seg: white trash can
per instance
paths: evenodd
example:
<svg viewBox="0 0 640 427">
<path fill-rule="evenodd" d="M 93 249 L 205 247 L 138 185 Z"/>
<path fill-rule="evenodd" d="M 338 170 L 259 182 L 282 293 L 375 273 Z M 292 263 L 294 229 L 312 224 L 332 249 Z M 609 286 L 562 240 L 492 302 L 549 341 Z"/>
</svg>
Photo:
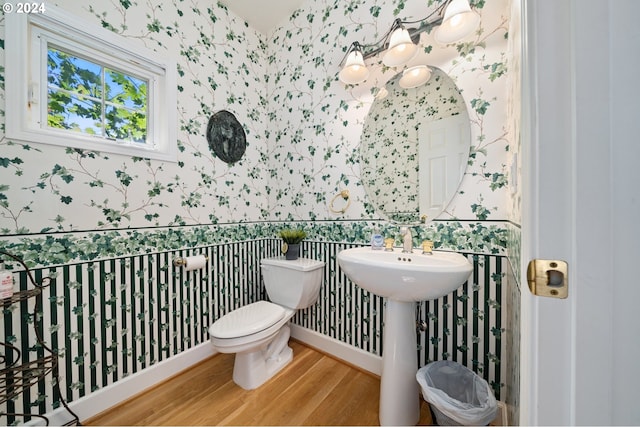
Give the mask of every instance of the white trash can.
<svg viewBox="0 0 640 427">
<path fill-rule="evenodd" d="M 456 362 L 444 360 L 430 363 L 418 370 L 416 378 L 421 387 L 424 399 L 428 402 L 436 417 L 437 425 L 487 425 L 495 419 L 497 411 L 497 402 L 489 385 L 486 381 L 471 370 Z"/>
</svg>

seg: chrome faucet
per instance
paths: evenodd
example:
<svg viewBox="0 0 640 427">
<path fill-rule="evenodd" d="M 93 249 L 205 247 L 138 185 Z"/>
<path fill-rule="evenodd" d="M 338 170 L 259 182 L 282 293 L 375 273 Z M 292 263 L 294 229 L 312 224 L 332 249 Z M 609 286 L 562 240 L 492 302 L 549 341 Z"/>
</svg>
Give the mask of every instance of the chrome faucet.
<svg viewBox="0 0 640 427">
<path fill-rule="evenodd" d="M 410 229 L 406 226 L 402 226 L 400 229 L 400 233 L 403 238 L 403 248 L 402 252 L 405 253 L 412 253 L 413 251 L 413 246 L 412 237 Z"/>
</svg>

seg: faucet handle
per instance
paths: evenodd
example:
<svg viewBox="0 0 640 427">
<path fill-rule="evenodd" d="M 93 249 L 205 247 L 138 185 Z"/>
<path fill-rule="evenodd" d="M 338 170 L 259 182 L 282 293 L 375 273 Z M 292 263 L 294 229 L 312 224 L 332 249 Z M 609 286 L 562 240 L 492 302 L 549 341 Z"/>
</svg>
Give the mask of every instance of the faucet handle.
<svg viewBox="0 0 640 427">
<path fill-rule="evenodd" d="M 434 243 L 432 241 L 428 240 L 424 240 L 422 243 L 423 252 L 421 253 L 431 255 L 433 250 Z"/>
<path fill-rule="evenodd" d="M 395 239 L 391 237 L 384 239 L 385 249 L 385 251 L 393 251 L 393 246 L 395 242 Z"/>
</svg>

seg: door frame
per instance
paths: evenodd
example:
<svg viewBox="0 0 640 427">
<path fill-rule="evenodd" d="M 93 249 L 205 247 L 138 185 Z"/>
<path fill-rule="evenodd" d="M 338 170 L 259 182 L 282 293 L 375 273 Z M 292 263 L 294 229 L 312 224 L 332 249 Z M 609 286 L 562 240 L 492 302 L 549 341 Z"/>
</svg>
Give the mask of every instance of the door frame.
<svg viewBox="0 0 640 427">
<path fill-rule="evenodd" d="M 522 252 L 520 425 L 640 424 L 640 412 L 631 396 L 636 396 L 640 373 L 637 361 L 640 357 L 640 323 L 636 316 L 640 292 L 635 266 L 640 258 L 640 204 L 637 199 L 640 170 L 636 165 L 640 156 L 640 120 L 635 103 L 640 97 L 640 83 L 635 75 L 640 67 L 639 43 L 640 33 L 635 18 L 640 12 L 640 3 L 634 0 L 520 0 L 522 15 Z M 569 296 L 565 301 L 533 296 L 527 286 L 526 265 L 533 258 L 566 260 L 569 265 Z"/>
<path fill-rule="evenodd" d="M 571 317 L 575 298 L 573 274 L 574 261 L 571 247 L 572 235 L 571 218 L 573 214 L 571 195 L 572 185 L 572 119 L 571 58 L 565 53 L 571 50 L 571 35 L 564 24 L 572 11 L 568 1 L 523 0 L 522 15 L 522 146 L 522 227 L 521 357 L 520 425 L 572 425 L 571 403 L 572 398 L 571 379 L 572 340 Z M 532 295 L 528 288 L 526 274 L 528 261 L 535 258 L 563 260 L 569 262 L 569 295 L 566 300 L 544 299 Z M 554 206 L 556 214 L 550 219 L 547 206 Z M 555 378 L 554 384 L 547 378 Z"/>
</svg>

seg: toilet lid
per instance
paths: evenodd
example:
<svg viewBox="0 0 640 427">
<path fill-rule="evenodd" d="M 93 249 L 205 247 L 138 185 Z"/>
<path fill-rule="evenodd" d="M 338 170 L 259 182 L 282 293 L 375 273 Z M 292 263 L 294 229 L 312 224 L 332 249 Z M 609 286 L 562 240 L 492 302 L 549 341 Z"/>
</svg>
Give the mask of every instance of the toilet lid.
<svg viewBox="0 0 640 427">
<path fill-rule="evenodd" d="M 225 315 L 213 323 L 210 329 L 210 334 L 215 337 L 220 338 L 236 338 L 256 333 L 268 328 L 283 318 L 286 310 L 282 307 L 266 301 L 259 301 L 239 308 Z"/>
</svg>

